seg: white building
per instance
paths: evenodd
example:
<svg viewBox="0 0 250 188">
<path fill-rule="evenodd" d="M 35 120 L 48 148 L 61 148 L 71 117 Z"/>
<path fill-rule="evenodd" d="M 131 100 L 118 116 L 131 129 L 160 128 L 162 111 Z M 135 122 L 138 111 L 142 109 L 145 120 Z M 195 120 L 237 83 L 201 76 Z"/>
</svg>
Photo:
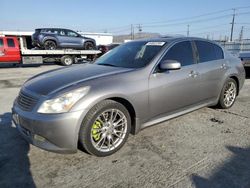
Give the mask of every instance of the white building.
<svg viewBox="0 0 250 188">
<path fill-rule="evenodd" d="M 113 35 L 109 33 L 93 33 L 77 32 L 83 36 L 95 39 L 97 45 L 105 45 L 113 43 Z"/>
</svg>

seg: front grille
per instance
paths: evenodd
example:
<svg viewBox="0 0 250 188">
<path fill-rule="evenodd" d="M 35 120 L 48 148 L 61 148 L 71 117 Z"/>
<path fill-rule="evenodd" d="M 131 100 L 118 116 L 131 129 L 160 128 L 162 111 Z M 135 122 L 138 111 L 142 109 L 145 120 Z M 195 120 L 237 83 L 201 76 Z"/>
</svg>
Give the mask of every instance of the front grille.
<svg viewBox="0 0 250 188">
<path fill-rule="evenodd" d="M 19 94 L 18 98 L 17 99 L 17 103 L 22 110 L 27 111 L 32 111 L 38 100 L 38 99 L 27 94 L 22 91 Z"/>
</svg>

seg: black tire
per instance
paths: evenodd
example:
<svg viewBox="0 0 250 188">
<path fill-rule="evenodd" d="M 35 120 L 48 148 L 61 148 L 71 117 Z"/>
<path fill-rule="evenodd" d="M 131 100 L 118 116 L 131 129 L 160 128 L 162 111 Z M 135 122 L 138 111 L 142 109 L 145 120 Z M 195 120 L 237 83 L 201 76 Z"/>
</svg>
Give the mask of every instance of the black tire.
<svg viewBox="0 0 250 188">
<path fill-rule="evenodd" d="M 84 43 L 84 50 L 95 50 L 96 48 L 96 47 L 93 42 L 90 42 L 88 41 Z"/>
<path fill-rule="evenodd" d="M 44 46 L 45 50 L 55 50 L 57 47 L 57 45 L 55 41 L 51 40 L 48 40 L 44 42 Z"/>
<path fill-rule="evenodd" d="M 131 119 L 128 110 L 121 104 L 112 100 L 104 100 L 96 105 L 88 112 L 83 121 L 79 132 L 79 140 L 80 146 L 84 148 L 89 154 L 95 155 L 99 157 L 102 157 L 110 155 L 118 151 L 125 143 L 129 135 L 131 128 Z M 124 133 L 124 137 L 122 141 L 121 139 L 118 146 L 117 144 L 117 147 L 113 147 L 113 150 L 109 151 L 101 151 L 97 149 L 96 148 L 93 143 L 93 137 L 92 133 L 94 124 L 97 120 L 96 119 L 103 113 L 108 111 L 109 110 L 113 110 L 117 110 L 123 113 L 124 117 L 126 120 L 127 126 L 126 133 Z M 103 142 L 103 143 L 107 143 L 105 142 L 108 141 L 107 137 L 106 137 Z M 105 134 L 103 133 L 99 133 L 103 136 Z M 112 137 L 112 141 L 114 145 L 113 139 Z M 118 137 L 115 139 L 119 139 Z"/>
<path fill-rule="evenodd" d="M 234 79 L 230 78 L 229 78 L 224 84 L 222 89 L 218 103 L 218 107 L 223 109 L 227 109 L 233 106 L 234 102 L 235 102 L 238 91 L 237 83 Z M 225 100 L 226 96 L 225 95 L 227 91 L 230 84 L 232 84 L 235 89 L 235 95 L 236 96 L 232 95 L 233 96 L 231 102 L 227 104 L 226 99 Z"/>
<path fill-rule="evenodd" d="M 64 66 L 69 66 L 73 64 L 74 62 L 74 58 L 72 56 L 66 55 L 62 57 L 61 60 L 61 64 Z"/>
</svg>

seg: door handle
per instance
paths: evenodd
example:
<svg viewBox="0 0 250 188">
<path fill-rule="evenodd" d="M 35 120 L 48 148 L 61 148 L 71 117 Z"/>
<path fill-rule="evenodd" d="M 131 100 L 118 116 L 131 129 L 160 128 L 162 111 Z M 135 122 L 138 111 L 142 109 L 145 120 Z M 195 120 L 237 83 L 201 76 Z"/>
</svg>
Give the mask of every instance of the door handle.
<svg viewBox="0 0 250 188">
<path fill-rule="evenodd" d="M 191 72 L 190 70 L 189 77 L 190 77 L 194 78 L 198 76 L 200 74 L 197 72 L 192 70 Z"/>
</svg>

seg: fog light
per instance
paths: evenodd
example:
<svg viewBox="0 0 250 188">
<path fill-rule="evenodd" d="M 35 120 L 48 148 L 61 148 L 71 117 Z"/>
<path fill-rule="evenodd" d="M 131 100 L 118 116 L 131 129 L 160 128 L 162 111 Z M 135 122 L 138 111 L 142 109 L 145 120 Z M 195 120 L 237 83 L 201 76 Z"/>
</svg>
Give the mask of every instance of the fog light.
<svg viewBox="0 0 250 188">
<path fill-rule="evenodd" d="M 45 142 L 47 140 L 43 137 L 35 134 L 34 137 L 34 138 L 36 141 Z"/>
</svg>

